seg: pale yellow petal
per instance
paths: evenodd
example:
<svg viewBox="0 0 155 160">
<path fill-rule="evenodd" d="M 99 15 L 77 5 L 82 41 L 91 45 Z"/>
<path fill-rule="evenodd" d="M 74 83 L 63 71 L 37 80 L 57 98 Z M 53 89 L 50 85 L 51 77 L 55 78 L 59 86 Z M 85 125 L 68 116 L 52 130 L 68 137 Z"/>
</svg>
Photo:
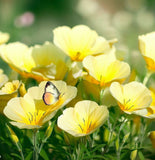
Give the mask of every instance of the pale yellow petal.
<svg viewBox="0 0 155 160">
<path fill-rule="evenodd" d="M 155 44 L 154 46 L 155 40 L 155 32 L 152 32 L 145 35 L 142 35 L 138 37 L 139 41 L 139 45 L 140 51 L 143 55 L 149 57 L 155 61 L 155 53 L 154 55 L 155 49 Z"/>
<path fill-rule="evenodd" d="M 96 41 L 92 48 L 91 49 L 92 54 L 106 53 L 107 50 L 110 49 L 110 46 L 108 41 L 103 37 L 99 36 L 96 40 Z"/>
<path fill-rule="evenodd" d="M 147 114 L 147 109 L 139 109 L 141 110 L 136 110 L 131 113 L 138 115 L 143 116 Z M 129 111 L 128 114 L 130 113 Z"/>
<path fill-rule="evenodd" d="M 129 76 L 130 72 L 130 68 L 129 64 L 121 61 L 115 60 L 117 61 L 115 61 L 109 65 L 109 67 L 107 69 L 105 75 L 106 73 L 105 77 L 105 81 L 108 82 L 115 80 L 124 79 L 122 78 L 127 78 Z"/>
<path fill-rule="evenodd" d="M 6 107 L 4 109 L 4 111 L 3 111 L 6 116 L 10 119 L 16 121 L 23 121 L 22 117 L 26 116 L 25 115 L 24 109 L 21 107 L 21 99 L 22 99 L 24 98 L 20 98 L 16 97 L 17 98 L 12 98 L 8 103 Z"/>
<path fill-rule="evenodd" d="M 8 33 L 0 32 L 0 45 L 7 42 L 8 41 L 10 37 Z"/>
<path fill-rule="evenodd" d="M 42 123 L 44 123 L 48 121 L 54 117 L 57 112 L 58 111 L 53 111 L 53 112 L 46 116 L 45 117 L 42 121 Z"/>
<path fill-rule="evenodd" d="M 19 42 L 15 42 L 13 43 L 12 43 L 5 45 L 0 46 L 0 51 L 2 59 L 11 65 L 14 65 L 22 70 L 29 71 L 30 71 L 33 66 L 34 68 L 34 62 L 30 55 L 31 49 L 30 49 L 24 44 Z"/>
<path fill-rule="evenodd" d="M 142 109 L 147 107 L 151 104 L 152 100 L 150 91 L 141 83 L 134 81 L 128 84 L 124 85 L 124 97 L 130 99 L 132 99 L 133 103 L 134 101 L 135 106 L 135 110 L 138 109 Z"/>
<path fill-rule="evenodd" d="M 78 132 L 79 128 L 79 127 L 78 123 L 75 119 L 76 114 L 73 108 L 68 108 L 63 111 L 63 115 L 62 115 L 58 117 L 58 121 L 57 124 L 58 122 L 58 127 L 62 129 L 63 130 L 64 130 L 72 135 L 77 136 L 82 136 L 85 134 Z"/>
<path fill-rule="evenodd" d="M 98 36 L 96 32 L 92 30 L 88 27 L 83 25 L 80 25 L 73 27 L 71 31 L 71 45 L 74 52 L 80 51 L 78 52 L 84 53 L 85 56 L 89 55 L 89 52 L 91 51 L 89 51 L 91 47 L 95 42 L 97 37 Z"/>
<path fill-rule="evenodd" d="M 114 52 L 113 53 L 100 55 L 101 56 L 92 57 L 94 56 L 87 56 L 83 61 L 83 66 L 88 70 L 89 74 L 95 78 L 95 79 L 100 80 L 101 80 L 102 77 L 105 77 L 105 75 L 110 64 L 111 63 L 115 61 L 116 59 Z"/>
<path fill-rule="evenodd" d="M 34 129 L 42 127 L 38 125 L 29 125 L 24 123 L 16 122 L 10 122 L 11 124 L 21 129 Z"/>
<path fill-rule="evenodd" d="M 121 84 L 117 82 L 113 82 L 110 87 L 110 91 L 112 95 L 115 99 L 121 103 L 125 102 L 124 101 L 123 89 L 123 85 L 122 87 Z"/>
<path fill-rule="evenodd" d="M 35 86 L 28 89 L 27 93 L 28 93 L 28 95 L 30 95 L 30 97 L 32 97 L 32 99 L 42 99 L 42 96 L 44 92 L 44 87 L 46 86 L 44 85 L 44 87 L 43 86 L 42 87 Z M 44 83 L 45 84 L 45 83 Z"/>
<path fill-rule="evenodd" d="M 66 26 L 61 26 L 63 27 L 59 27 L 53 30 L 54 36 L 54 44 L 55 44 L 60 48 L 67 54 L 69 55 L 68 50 L 68 49 L 70 45 L 70 40 L 71 42 L 70 37 L 70 33 L 71 29 L 70 28 Z"/>
<path fill-rule="evenodd" d="M 7 75 L 3 74 L 0 74 L 0 89 L 8 80 L 8 79 Z"/>
</svg>

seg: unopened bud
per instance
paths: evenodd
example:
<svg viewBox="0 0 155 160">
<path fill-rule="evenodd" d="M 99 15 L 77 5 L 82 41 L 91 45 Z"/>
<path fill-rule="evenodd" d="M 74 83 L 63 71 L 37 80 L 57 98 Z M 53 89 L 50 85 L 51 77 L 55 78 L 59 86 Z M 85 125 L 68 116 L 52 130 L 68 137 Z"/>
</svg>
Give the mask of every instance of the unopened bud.
<svg viewBox="0 0 155 160">
<path fill-rule="evenodd" d="M 14 131 L 7 125 L 6 125 L 8 129 L 11 136 L 11 138 L 16 145 L 19 141 L 19 140 Z"/>
<path fill-rule="evenodd" d="M 130 159 L 133 160 L 135 160 L 137 155 L 137 150 L 133 150 L 130 155 Z"/>
</svg>

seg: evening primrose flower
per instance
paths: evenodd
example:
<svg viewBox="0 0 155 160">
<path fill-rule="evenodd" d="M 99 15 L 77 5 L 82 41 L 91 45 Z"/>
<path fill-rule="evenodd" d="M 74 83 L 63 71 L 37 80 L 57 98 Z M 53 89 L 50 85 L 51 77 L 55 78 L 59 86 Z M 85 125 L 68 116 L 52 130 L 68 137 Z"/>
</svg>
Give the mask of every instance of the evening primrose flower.
<svg viewBox="0 0 155 160">
<path fill-rule="evenodd" d="M 87 56 L 83 61 L 83 65 L 86 70 L 89 73 L 84 75 L 84 79 L 85 79 L 93 83 L 100 85 L 102 87 L 106 87 L 110 85 L 113 81 L 117 81 L 121 82 L 123 81 L 129 76 L 130 72 L 130 68 L 128 64 L 124 62 L 117 60 L 115 56 L 114 50 L 110 52 L 110 53 L 97 56 Z"/>
<path fill-rule="evenodd" d="M 16 43 L 11 43 L 7 45 L 2 45 L 0 48 L 0 52 L 2 59 L 10 65 L 10 67 L 26 78 L 33 78 L 37 80 L 38 81 L 53 79 L 63 79 L 66 73 L 67 69 L 67 67 L 65 63 L 67 56 L 55 46 L 51 43 L 47 42 L 45 42 L 42 46 L 38 45 L 29 48 L 28 46 L 19 42 L 14 42 Z"/>
<path fill-rule="evenodd" d="M 110 87 L 110 91 L 112 95 L 116 100 L 121 110 L 128 114 L 132 114 L 144 115 L 147 113 L 147 109 L 151 103 L 152 100 L 150 91 L 141 83 L 139 82 L 134 81 L 127 84 L 123 85 L 117 82 L 113 82 Z"/>
<path fill-rule="evenodd" d="M 62 115 L 58 117 L 58 127 L 72 135 L 76 137 L 85 136 L 92 133 L 93 132 L 98 128 L 103 125 L 103 124 L 107 119 L 109 115 L 109 113 L 106 106 L 100 106 L 95 102 L 87 100 L 83 100 L 85 101 L 80 101 L 77 103 L 76 103 L 74 108 L 71 107 L 64 110 Z"/>
<path fill-rule="evenodd" d="M 37 128 L 41 127 L 44 123 L 48 121 L 56 114 L 57 110 L 64 106 L 65 105 L 76 96 L 77 91 L 75 87 L 69 86 L 67 86 L 65 82 L 61 81 L 52 81 L 52 83 L 56 86 L 60 93 L 60 95 L 57 101 L 51 105 L 46 105 L 43 100 L 42 98 L 44 91 L 46 81 L 43 81 L 37 86 L 29 88 L 27 92 L 24 96 L 25 97 L 20 97 L 12 98 L 7 104 L 7 105 L 4 110 L 4 114 L 10 119 L 12 120 L 10 123 L 20 128 L 25 128 L 30 129 Z"/>
<path fill-rule="evenodd" d="M 3 113 L 3 110 L 7 103 L 11 98 L 19 96 L 18 95 L 18 91 L 19 93 L 23 93 L 23 91 L 24 89 L 21 90 L 21 87 L 23 87 L 23 83 L 18 80 L 12 80 L 14 81 L 5 83 L 4 87 L 1 88 L 0 93 L 0 102 L 1 100 L 0 107 L 0 113 Z"/>
<path fill-rule="evenodd" d="M 142 35 L 138 37 L 139 41 L 139 47 L 140 51 L 142 54 L 146 62 L 147 66 L 147 67 L 149 70 L 154 72 L 155 70 L 155 44 L 154 46 L 155 40 L 155 32 L 152 32 L 145 35 Z"/>
<path fill-rule="evenodd" d="M 106 50 L 110 49 L 112 42 L 112 41 L 109 42 L 104 38 L 100 36 L 95 32 L 97 31 L 92 30 L 88 27 L 84 25 L 77 25 L 76 27 L 70 28 L 66 26 L 59 27 L 55 29 L 54 30 L 54 44 L 58 46 L 60 48 L 74 61 L 82 61 L 86 56 L 90 55 L 94 55 L 104 53 L 106 52 Z"/>
<path fill-rule="evenodd" d="M 8 33 L 0 32 L 0 45 L 6 43 L 9 39 L 10 37 Z"/>
</svg>

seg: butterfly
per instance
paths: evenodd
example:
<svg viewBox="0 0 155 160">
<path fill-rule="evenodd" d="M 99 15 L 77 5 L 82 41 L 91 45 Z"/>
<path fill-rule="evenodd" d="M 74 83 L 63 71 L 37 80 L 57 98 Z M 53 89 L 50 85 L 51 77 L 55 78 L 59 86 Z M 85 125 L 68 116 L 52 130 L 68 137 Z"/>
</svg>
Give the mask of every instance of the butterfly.
<svg viewBox="0 0 155 160">
<path fill-rule="evenodd" d="M 45 104 L 47 105 L 51 105 L 58 101 L 60 94 L 59 90 L 57 88 L 52 82 L 48 81 L 45 86 L 45 88 L 44 92 L 43 97 L 42 97 Z"/>
</svg>

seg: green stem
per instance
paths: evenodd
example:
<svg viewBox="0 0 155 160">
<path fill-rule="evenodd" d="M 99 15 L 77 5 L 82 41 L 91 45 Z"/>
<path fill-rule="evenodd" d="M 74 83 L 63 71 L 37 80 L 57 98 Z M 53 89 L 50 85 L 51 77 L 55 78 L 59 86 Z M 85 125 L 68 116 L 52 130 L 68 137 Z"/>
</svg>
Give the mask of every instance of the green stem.
<svg viewBox="0 0 155 160">
<path fill-rule="evenodd" d="M 115 131 L 116 125 L 117 124 L 119 117 L 120 119 L 120 114 L 118 114 L 116 120 L 113 125 L 113 128 L 110 122 L 110 121 L 109 117 L 110 118 L 109 116 L 107 122 L 108 120 L 108 127 L 110 131 L 109 138 L 108 136 L 108 141 L 106 149 L 108 152 L 109 146 L 110 148 L 111 140 L 113 135 L 114 129 Z"/>
<path fill-rule="evenodd" d="M 44 142 L 42 142 L 39 149 L 38 153 L 40 154 L 42 148 L 44 144 Z"/>
<path fill-rule="evenodd" d="M 148 124 L 145 120 L 145 123 L 143 123 L 143 127 L 141 131 L 140 143 L 140 147 L 142 147 L 144 139 L 146 136 L 147 131 L 148 127 Z"/>
<path fill-rule="evenodd" d="M 76 146 L 74 156 L 73 154 L 73 159 L 76 160 L 82 160 L 84 156 L 84 152 L 83 147 L 86 148 L 87 148 L 87 137 L 81 137 L 79 140 L 79 142 Z"/>
<path fill-rule="evenodd" d="M 146 85 L 148 81 L 152 74 L 151 72 L 147 72 L 147 73 L 143 81 L 143 84 Z"/>
<path fill-rule="evenodd" d="M 118 141 L 119 139 L 120 133 L 124 126 L 127 120 L 125 117 L 124 119 L 120 126 L 118 134 Z M 117 151 L 116 150 L 117 158 L 119 160 L 120 160 L 120 156 L 122 148 L 123 148 L 123 144 L 121 145 L 119 144 L 119 147 Z M 117 142 L 119 143 L 119 141 Z"/>
<path fill-rule="evenodd" d="M 33 156 L 33 160 L 38 160 L 38 153 L 37 140 L 37 131 L 39 130 L 35 129 L 33 133 L 33 145 L 34 149 Z"/>
<path fill-rule="evenodd" d="M 18 144 L 17 143 L 17 147 L 19 152 L 21 156 L 21 159 L 24 160 L 24 156 L 23 153 Z"/>
<path fill-rule="evenodd" d="M 102 105 L 103 97 L 104 89 L 101 88 L 100 93 L 100 105 Z"/>
</svg>

